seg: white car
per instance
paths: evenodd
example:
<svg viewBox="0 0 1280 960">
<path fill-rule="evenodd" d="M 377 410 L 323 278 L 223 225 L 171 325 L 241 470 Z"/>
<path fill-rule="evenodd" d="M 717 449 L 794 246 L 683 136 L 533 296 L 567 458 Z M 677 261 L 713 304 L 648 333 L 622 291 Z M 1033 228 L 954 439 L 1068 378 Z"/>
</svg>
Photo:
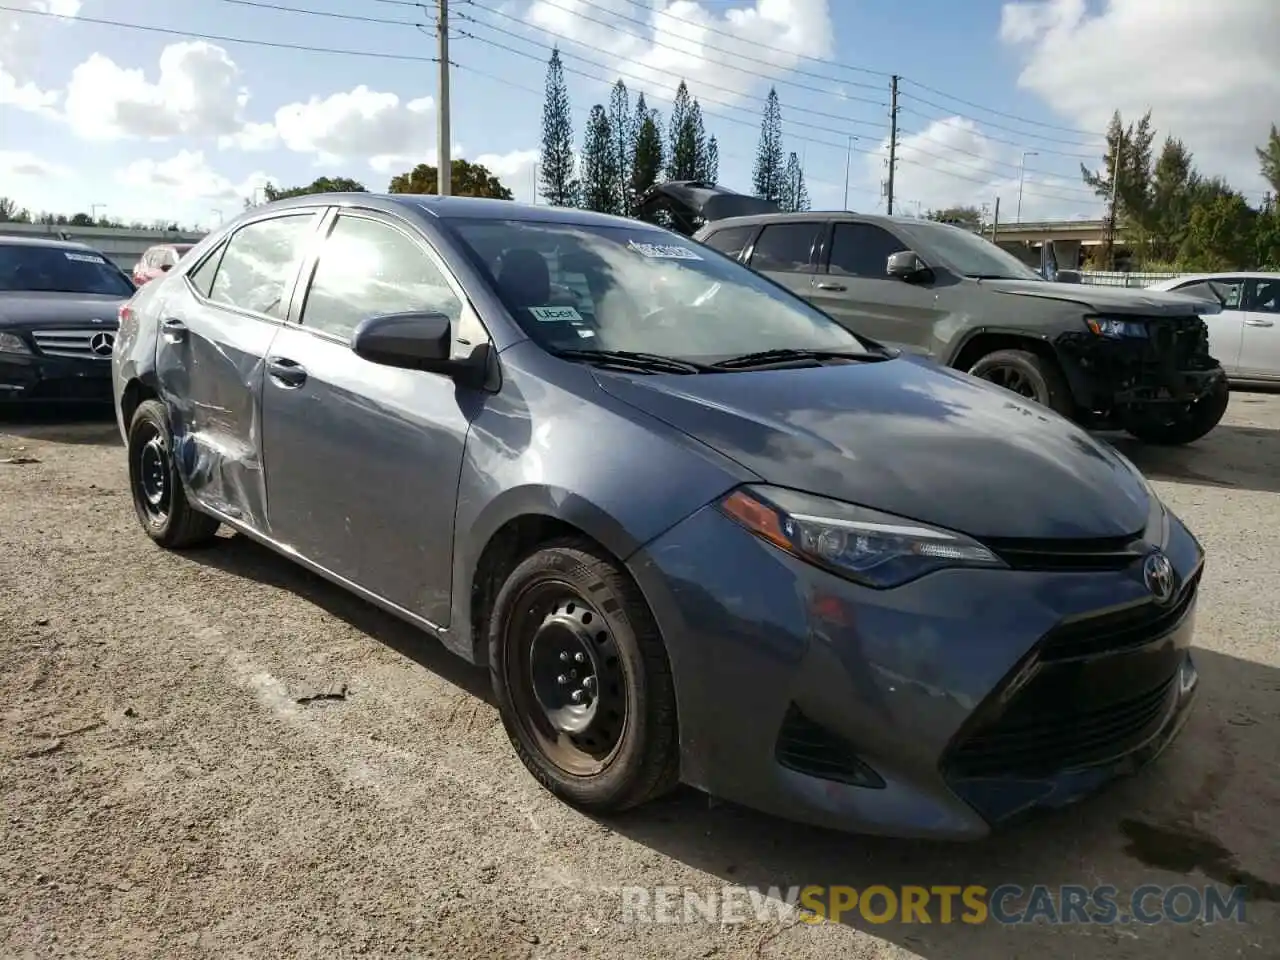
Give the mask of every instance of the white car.
<svg viewBox="0 0 1280 960">
<path fill-rule="evenodd" d="M 1221 313 L 1204 318 L 1209 327 L 1211 352 L 1219 360 L 1232 384 L 1280 384 L 1280 273 L 1246 272 L 1185 275 L 1151 284 L 1148 289 L 1160 291 L 1173 291 L 1220 302 L 1223 308 Z"/>
</svg>

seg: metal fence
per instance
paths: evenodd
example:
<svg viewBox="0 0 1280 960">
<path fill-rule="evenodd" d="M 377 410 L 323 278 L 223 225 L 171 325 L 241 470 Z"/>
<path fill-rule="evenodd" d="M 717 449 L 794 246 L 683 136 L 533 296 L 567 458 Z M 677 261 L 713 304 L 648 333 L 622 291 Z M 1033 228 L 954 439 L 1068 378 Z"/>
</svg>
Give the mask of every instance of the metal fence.
<svg viewBox="0 0 1280 960">
<path fill-rule="evenodd" d="M 1179 273 L 1153 272 L 1125 272 L 1081 271 L 1081 282 L 1085 284 L 1134 288 L 1144 288 L 1156 282 L 1177 277 Z"/>
</svg>

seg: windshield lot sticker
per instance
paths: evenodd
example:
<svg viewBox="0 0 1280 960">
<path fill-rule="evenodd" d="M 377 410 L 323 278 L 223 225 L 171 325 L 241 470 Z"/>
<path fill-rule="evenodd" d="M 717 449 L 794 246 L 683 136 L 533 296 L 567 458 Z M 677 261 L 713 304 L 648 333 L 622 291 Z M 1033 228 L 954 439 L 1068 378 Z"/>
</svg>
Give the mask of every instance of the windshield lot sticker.
<svg viewBox="0 0 1280 960">
<path fill-rule="evenodd" d="M 584 322 L 582 317 L 573 307 L 563 306 L 541 306 L 528 308 L 534 319 L 540 322 Z"/>
<path fill-rule="evenodd" d="M 65 252 L 65 258 L 71 261 L 90 263 L 102 265 L 106 261 L 101 257 L 96 255 L 72 252 Z"/>
<path fill-rule="evenodd" d="M 668 259 L 691 260 L 699 261 L 704 259 L 691 249 L 679 245 L 640 243 L 633 240 L 628 243 L 630 249 L 648 258 L 655 259 Z"/>
</svg>

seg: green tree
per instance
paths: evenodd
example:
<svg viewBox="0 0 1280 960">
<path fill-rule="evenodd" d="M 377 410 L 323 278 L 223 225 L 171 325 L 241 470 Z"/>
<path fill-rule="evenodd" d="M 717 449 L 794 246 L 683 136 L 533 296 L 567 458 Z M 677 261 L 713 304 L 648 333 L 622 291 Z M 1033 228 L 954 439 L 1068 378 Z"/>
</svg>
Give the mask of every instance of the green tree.
<svg viewBox="0 0 1280 960">
<path fill-rule="evenodd" d="M 69 220 L 69 225 L 81 227 L 89 227 L 94 225 L 94 220 L 89 214 L 83 213 L 77 213 Z"/>
<path fill-rule="evenodd" d="M 981 230 L 984 223 L 984 218 L 982 213 L 977 207 L 960 205 L 952 207 L 926 211 L 925 217 L 929 220 L 953 224 L 974 231 Z"/>
<path fill-rule="evenodd" d="M 30 223 L 32 218 L 29 211 L 18 206 L 17 202 L 8 197 L 0 197 L 0 222 L 23 223 Z"/>
<path fill-rule="evenodd" d="M 782 198 L 784 181 L 784 162 L 782 140 L 782 130 L 780 106 L 776 88 L 771 87 L 767 98 L 762 120 L 760 136 L 753 171 L 753 189 L 757 197 L 776 202 Z"/>
<path fill-rule="evenodd" d="M 265 199 L 269 202 L 287 198 L 314 194 L 336 192 L 367 192 L 367 188 L 362 184 L 352 179 L 344 177 L 320 177 L 307 186 L 280 188 L 270 183 L 264 184 L 263 191 Z"/>
<path fill-rule="evenodd" d="M 801 212 L 809 209 L 809 199 L 804 179 L 803 169 L 795 152 L 791 152 L 788 156 L 783 175 L 783 186 L 780 204 L 783 210 L 794 212 Z"/>
<path fill-rule="evenodd" d="M 694 179 L 701 181 L 709 180 L 707 167 L 708 163 L 707 149 L 708 145 L 703 117 L 699 102 L 695 98 L 692 102 L 686 123 L 688 130 L 685 135 L 685 139 L 692 139 L 694 159 L 693 167 Z"/>
<path fill-rule="evenodd" d="M 1274 194 L 1280 195 L 1280 131 L 1274 123 L 1270 127 L 1269 136 L 1266 145 L 1255 150 L 1259 160 L 1261 173 L 1263 177 L 1269 184 Z"/>
<path fill-rule="evenodd" d="M 1120 113 L 1115 111 L 1106 135 L 1106 147 L 1101 168 L 1093 172 L 1081 163 L 1081 172 L 1084 183 L 1095 191 L 1098 196 L 1108 199 L 1112 196 L 1113 173 L 1116 173 L 1117 224 L 1125 229 L 1136 228 L 1145 232 L 1149 226 L 1152 148 L 1155 132 L 1151 125 L 1151 114 L 1149 110 L 1136 124 L 1125 126 Z"/>
<path fill-rule="evenodd" d="M 1259 215 L 1247 203 L 1242 195 L 1232 189 L 1221 179 L 1213 179 L 1198 186 L 1192 201 L 1185 234 L 1177 260 L 1178 269 L 1189 271 L 1214 271 L 1246 268 L 1256 257 L 1256 221 Z"/>
<path fill-rule="evenodd" d="M 705 167 L 703 179 L 711 183 L 718 183 L 719 171 L 719 155 L 717 138 L 712 134 L 707 141 L 705 161 Z"/>
<path fill-rule="evenodd" d="M 543 128 L 539 175 L 542 194 L 552 206 L 572 206 L 577 202 L 578 184 L 575 173 L 571 108 L 560 53 L 557 46 L 553 51 L 548 63 L 543 112 Z"/>
<path fill-rule="evenodd" d="M 698 180 L 700 151 L 706 148 L 699 142 L 700 108 L 690 95 L 686 83 L 682 80 L 677 89 L 669 122 L 666 179 L 674 181 Z"/>
<path fill-rule="evenodd" d="M 456 196 L 482 197 L 509 200 L 513 199 L 513 192 L 483 165 L 462 159 L 452 159 L 450 192 Z M 438 187 L 438 166 L 423 163 L 406 172 L 392 178 L 388 187 L 389 193 L 424 194 L 436 194 Z"/>
<path fill-rule="evenodd" d="M 604 106 L 597 104 L 591 108 L 584 139 L 582 159 L 583 176 L 581 187 L 581 202 L 586 209 L 606 213 L 618 212 L 619 200 L 619 178 L 617 174 L 617 157 L 608 115 Z"/>
<path fill-rule="evenodd" d="M 637 99 L 635 114 L 636 143 L 630 181 L 632 197 L 639 198 L 657 183 L 662 174 L 664 163 L 663 141 L 661 131 L 661 117 L 658 112 L 647 107 L 643 93 Z"/>
<path fill-rule="evenodd" d="M 633 210 L 634 199 L 631 192 L 631 177 L 637 131 L 635 117 L 631 110 L 628 90 L 623 80 L 618 79 L 612 88 L 608 113 L 618 193 L 616 211 L 623 215 L 630 215 Z"/>
<path fill-rule="evenodd" d="M 1191 210 L 1201 179 L 1194 166 L 1192 155 L 1181 141 L 1168 136 L 1155 163 L 1150 182 L 1149 194 L 1150 204 L 1146 223 L 1135 227 L 1130 243 L 1142 249 L 1144 262 L 1169 263 L 1175 260 L 1184 240 Z"/>
</svg>

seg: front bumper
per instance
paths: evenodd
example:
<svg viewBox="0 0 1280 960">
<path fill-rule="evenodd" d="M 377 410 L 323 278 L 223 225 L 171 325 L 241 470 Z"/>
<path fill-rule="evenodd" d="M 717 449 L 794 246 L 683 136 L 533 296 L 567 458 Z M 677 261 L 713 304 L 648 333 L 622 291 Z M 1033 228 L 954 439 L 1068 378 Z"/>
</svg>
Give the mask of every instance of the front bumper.
<svg viewBox="0 0 1280 960">
<path fill-rule="evenodd" d="M 909 837 L 977 839 L 1026 811 L 1071 803 L 1157 755 L 1179 732 L 1196 691 L 1196 672 L 1189 656 L 1202 551 L 1192 536 L 1173 518 L 1166 550 L 1179 578 L 1180 592 L 1169 607 L 1156 609 L 1138 568 L 1059 572 L 954 570 L 939 572 L 888 592 L 865 589 L 787 556 L 708 507 L 648 545 L 630 564 L 666 638 L 677 691 L 683 780 L 713 795 L 782 817 L 847 831 Z"/>
<path fill-rule="evenodd" d="M 27 403 L 108 403 L 112 402 L 111 364 L 109 359 L 58 357 L 35 354 L 0 353 L 0 404 Z"/>
</svg>

